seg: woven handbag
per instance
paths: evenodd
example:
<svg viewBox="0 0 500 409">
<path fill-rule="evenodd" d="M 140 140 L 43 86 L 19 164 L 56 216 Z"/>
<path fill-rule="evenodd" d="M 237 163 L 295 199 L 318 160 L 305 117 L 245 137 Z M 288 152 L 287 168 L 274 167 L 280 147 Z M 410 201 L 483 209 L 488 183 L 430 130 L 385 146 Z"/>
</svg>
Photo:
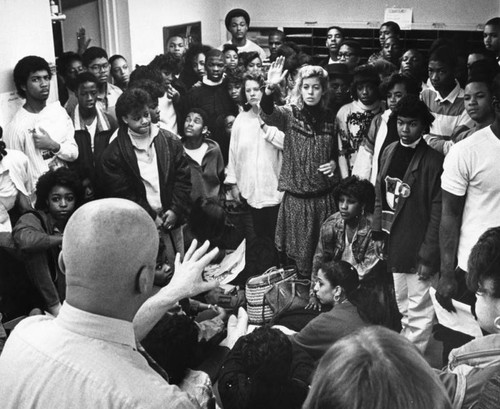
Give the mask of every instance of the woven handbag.
<svg viewBox="0 0 500 409">
<path fill-rule="evenodd" d="M 274 313 L 270 306 L 265 299 L 265 295 L 275 284 L 284 282 L 290 280 L 296 279 L 297 275 L 295 267 L 288 267 L 282 268 L 272 267 L 261 275 L 251 277 L 247 280 L 246 285 L 247 312 L 249 323 L 255 325 L 262 325 L 271 321 L 274 315 Z"/>
</svg>

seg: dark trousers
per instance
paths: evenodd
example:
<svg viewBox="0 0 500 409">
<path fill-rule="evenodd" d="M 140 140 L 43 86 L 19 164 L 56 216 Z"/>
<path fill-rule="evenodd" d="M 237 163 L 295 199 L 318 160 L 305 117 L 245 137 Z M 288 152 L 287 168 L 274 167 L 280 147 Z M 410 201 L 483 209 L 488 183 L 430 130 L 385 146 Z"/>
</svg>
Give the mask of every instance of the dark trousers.
<svg viewBox="0 0 500 409">
<path fill-rule="evenodd" d="M 279 262 L 278 253 L 275 244 L 275 233 L 279 209 L 279 205 L 258 209 L 251 207 L 251 212 L 255 234 L 256 234 L 257 238 L 253 251 L 255 251 L 258 259 L 258 274 L 262 274 L 264 271 L 273 266 L 278 266 Z"/>
</svg>

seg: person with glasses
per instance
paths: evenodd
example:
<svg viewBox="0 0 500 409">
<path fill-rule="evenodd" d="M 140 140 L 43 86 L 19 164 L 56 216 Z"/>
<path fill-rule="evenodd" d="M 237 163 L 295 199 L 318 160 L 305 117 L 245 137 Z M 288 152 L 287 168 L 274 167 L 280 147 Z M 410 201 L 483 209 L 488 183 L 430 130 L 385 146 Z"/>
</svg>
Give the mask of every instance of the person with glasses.
<svg viewBox="0 0 500 409">
<path fill-rule="evenodd" d="M 353 40 L 346 40 L 341 43 L 338 54 L 338 62 L 343 63 L 347 65 L 350 73 L 353 74 L 354 70 L 360 63 L 361 59 L 360 54 L 361 56 L 361 45 L 357 42 Z"/>
<path fill-rule="evenodd" d="M 110 78 L 110 69 L 111 67 L 108 60 L 108 56 L 105 50 L 99 47 L 90 47 L 83 53 L 82 58 L 83 65 L 87 71 L 95 75 L 98 80 L 98 89 L 97 102 L 103 109 L 106 113 L 110 115 L 116 120 L 115 109 L 116 102 L 122 91 L 119 87 L 108 82 Z"/>
</svg>

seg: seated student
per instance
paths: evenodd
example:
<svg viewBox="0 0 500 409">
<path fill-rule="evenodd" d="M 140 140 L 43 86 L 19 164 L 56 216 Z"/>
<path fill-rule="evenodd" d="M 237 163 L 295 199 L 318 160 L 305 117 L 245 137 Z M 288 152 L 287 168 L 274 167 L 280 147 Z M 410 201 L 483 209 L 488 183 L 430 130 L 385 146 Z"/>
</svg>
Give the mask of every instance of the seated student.
<svg viewBox="0 0 500 409">
<path fill-rule="evenodd" d="M 238 48 L 238 53 L 255 51 L 258 52 L 262 61 L 266 59 L 266 54 L 263 49 L 251 40 L 247 38 L 247 34 L 250 23 L 250 16 L 244 9 L 232 9 L 226 14 L 225 23 L 226 28 L 231 34 L 232 38 L 228 43 L 235 44 Z M 223 44 L 220 49 L 222 50 Z"/>
<path fill-rule="evenodd" d="M 256 329 L 250 333 L 234 340 L 226 345 L 232 348 L 219 370 L 217 385 L 220 402 L 224 408 L 242 409 L 247 408 L 272 409 L 300 409 L 307 395 L 309 379 L 313 367 L 310 356 L 295 348 L 286 335 L 278 330 L 265 326 Z M 238 318 L 238 326 L 243 319 L 241 311 Z M 228 325 L 228 340 L 232 330 Z"/>
<path fill-rule="evenodd" d="M 335 135 L 338 141 L 339 155 L 338 164 L 342 179 L 350 176 L 355 162 L 358 150 L 364 138 L 366 138 L 372 119 L 378 114 L 382 112 L 383 108 L 378 87 L 380 83 L 378 75 L 373 67 L 368 65 L 363 65 L 355 69 L 353 79 L 351 86 L 351 91 L 354 101 L 341 107 L 336 115 L 335 126 Z"/>
<path fill-rule="evenodd" d="M 218 116 L 237 112 L 237 107 L 231 99 L 227 90 L 227 85 L 224 80 L 224 72 L 225 70 L 224 57 L 221 51 L 213 49 L 206 54 L 206 67 L 207 75 L 203 79 L 202 86 L 193 88 L 187 92 L 182 101 L 182 111 L 185 115 L 191 108 L 201 108 L 206 112 L 208 117 L 207 126 L 210 132 L 214 133 L 216 129 L 215 123 Z"/>
<path fill-rule="evenodd" d="M 500 17 L 496 17 L 486 21 L 483 32 L 483 42 L 486 50 L 493 52 L 495 56 L 497 61 L 500 65 Z"/>
<path fill-rule="evenodd" d="M 175 248 L 180 251 L 184 246 L 180 228 L 191 204 L 190 195 L 191 189 L 190 172 L 181 142 L 175 135 L 151 124 L 149 109 L 151 98 L 147 92 L 141 89 L 134 88 L 126 91 L 117 101 L 117 115 L 120 121 L 118 136 L 103 153 L 100 165 L 100 182 L 104 188 L 103 191 L 106 196 L 125 198 L 136 202 L 148 212 L 163 233 L 172 231 L 172 238 L 175 243 Z M 173 261 L 171 253 L 168 260 Z"/>
<path fill-rule="evenodd" d="M 380 327 L 371 327 L 362 329 L 346 337 L 334 344 L 322 358 L 315 372 L 310 391 L 302 409 L 329 409 L 333 408 L 354 409 L 380 409 L 384 408 L 399 409 L 452 409 L 444 387 L 425 360 L 412 344 L 394 332 Z"/>
<path fill-rule="evenodd" d="M 279 30 L 276 29 L 271 31 L 268 36 L 268 43 L 270 54 L 269 58 L 269 62 L 274 62 L 278 56 L 277 50 L 284 42 L 286 37 L 283 31 Z"/>
<path fill-rule="evenodd" d="M 202 81 L 204 75 L 206 75 L 205 64 L 206 59 L 205 55 L 212 47 L 200 44 L 192 44 L 186 52 L 185 57 L 185 64 L 179 76 L 179 80 L 183 83 L 186 88 L 186 91 L 192 88 L 192 86 Z"/>
<path fill-rule="evenodd" d="M 435 116 L 435 120 L 432 125 L 429 134 L 425 135 L 426 142 L 433 148 L 445 156 L 456 141 L 457 131 L 463 132 L 464 127 L 468 128 L 472 127 L 473 122 L 465 110 L 464 105 L 464 93 L 454 75 L 454 71 L 457 64 L 457 57 L 454 51 L 449 47 L 443 46 L 435 49 L 431 54 L 429 58 L 428 67 L 429 79 L 432 85 L 433 89 L 428 88 L 422 91 L 421 98 L 428 107 L 431 113 Z"/>
<path fill-rule="evenodd" d="M 355 68 L 360 64 L 361 58 L 361 45 L 357 41 L 351 40 L 344 40 L 340 45 L 338 56 L 338 62 L 346 64 L 349 70 L 349 73 L 353 73 Z"/>
<path fill-rule="evenodd" d="M 167 43 L 166 49 L 167 49 L 166 53 L 171 54 L 178 58 L 182 58 L 185 54 L 187 49 L 186 39 L 183 35 L 176 34 L 168 38 Z"/>
<path fill-rule="evenodd" d="M 221 151 L 217 143 L 207 137 L 206 136 L 208 129 L 206 125 L 207 119 L 206 113 L 201 108 L 192 108 L 187 115 L 184 124 L 184 129 L 182 141 L 187 156 L 187 160 L 191 171 L 191 182 L 192 186 L 191 195 L 193 202 L 200 197 L 213 198 L 218 199 L 221 193 L 221 187 L 224 180 L 224 164 Z"/>
<path fill-rule="evenodd" d="M 37 200 L 35 204 L 36 212 L 29 212 L 20 217 L 13 230 L 13 238 L 18 248 L 22 252 L 28 277 L 40 294 L 43 301 L 42 308 L 56 317 L 65 297 L 65 278 L 61 271 L 58 262 L 65 226 L 70 217 L 82 202 L 83 196 L 83 189 L 80 181 L 75 173 L 65 168 L 60 168 L 54 171 L 50 170 L 39 178 L 36 188 Z"/>
<path fill-rule="evenodd" d="M 185 315 L 166 314 L 153 328 L 141 342 L 143 347 L 168 375 L 169 383 L 178 386 L 180 390 L 189 394 L 199 405 L 201 409 L 210 409 L 215 401 L 212 388 L 212 383 L 206 372 L 191 369 L 200 363 L 199 348 L 198 344 L 199 328 L 191 318 Z"/>
<path fill-rule="evenodd" d="M 416 95 L 406 95 L 398 102 L 391 115 L 395 117 L 399 141 L 391 143 L 382 153 L 376 185 L 376 200 L 372 226 L 374 239 L 380 240 L 389 233 L 385 251 L 387 255 L 387 271 L 393 275 L 397 303 L 402 316 L 401 322 L 403 335 L 415 344 L 421 352 L 425 352 L 431 334 L 434 316 L 434 310 L 429 292 L 430 287 L 437 280 L 436 273 L 439 267 L 439 225 L 441 217 L 441 186 L 440 179 L 444 157 L 426 144 L 422 136 L 427 132 L 434 118 L 424 103 Z M 377 249 L 382 258 L 382 248 Z"/>
<path fill-rule="evenodd" d="M 122 91 L 119 87 L 108 82 L 110 74 L 110 64 L 108 60 L 108 56 L 105 50 L 99 47 L 90 47 L 82 54 L 82 61 L 84 66 L 87 71 L 95 75 L 98 80 L 98 92 L 97 96 L 98 104 L 102 106 L 103 111 L 109 114 L 116 120 L 115 109 L 116 102 Z M 76 101 L 69 100 L 65 107 L 69 114 L 71 115 L 76 105 Z"/>
<path fill-rule="evenodd" d="M 401 29 L 399 25 L 395 22 L 391 21 L 387 21 L 382 24 L 379 31 L 379 40 L 381 49 L 370 56 L 367 63 L 372 63 L 379 59 L 383 58 L 383 51 L 386 40 L 390 37 L 395 37 L 399 38 Z"/>
<path fill-rule="evenodd" d="M 181 67 L 178 59 L 168 54 L 162 54 L 156 56 L 147 66 L 154 70 L 159 70 L 163 79 L 163 84 L 165 91 L 164 96 L 159 99 L 160 115 L 160 120 L 166 129 L 175 134 L 179 134 L 179 128 L 178 119 L 182 117 L 180 113 L 181 96 L 186 92 L 185 85 L 180 82 L 177 78 L 181 70 Z"/>
<path fill-rule="evenodd" d="M 349 73 L 346 64 L 334 63 L 332 64 L 328 64 L 325 68 L 328 74 L 330 99 L 329 100 L 329 109 L 335 117 L 337 113 L 342 106 L 352 102 L 352 100 L 350 93 L 350 88 L 352 77 Z"/>
<path fill-rule="evenodd" d="M 63 106 L 68 100 L 70 95 L 74 93 L 75 86 L 73 82 L 78 74 L 82 73 L 84 70 L 81 57 L 77 53 L 71 52 L 66 52 L 56 59 L 56 64 L 58 76 L 58 85 L 59 101 Z"/>
<path fill-rule="evenodd" d="M 403 75 L 413 77 L 417 81 L 422 83 L 422 89 L 426 89 L 428 87 L 425 81 L 427 68 L 422 54 L 418 50 L 414 49 L 410 49 L 405 52 L 401 58 L 400 67 L 399 73 Z"/>
<path fill-rule="evenodd" d="M 326 69 L 327 65 L 339 62 L 339 58 L 338 55 L 340 48 L 341 43 L 343 42 L 345 37 L 344 32 L 342 28 L 338 26 L 332 26 L 327 29 L 327 33 L 326 46 L 328 49 L 329 55 L 327 59 L 325 59 L 321 65 Z"/>
<path fill-rule="evenodd" d="M 70 118 L 58 102 L 47 104 L 50 92 L 50 80 L 52 76 L 49 65 L 43 58 L 35 56 L 27 56 L 18 61 L 14 69 L 14 80 L 18 94 L 26 99 L 24 105 L 17 111 L 12 120 L 7 126 L 5 130 L 4 140 L 8 148 L 22 151 L 29 158 L 32 180 L 31 185 L 34 187 L 39 177 L 50 169 L 65 166 L 67 162 L 73 162 L 78 156 L 78 148 L 74 138 L 74 128 Z M 35 201 L 34 197 L 30 197 L 33 203 Z"/>
<path fill-rule="evenodd" d="M 238 49 L 235 45 L 231 44 L 224 44 L 222 51 L 224 55 L 224 58 L 226 69 L 231 70 L 235 70 L 238 66 L 239 58 Z"/>
<path fill-rule="evenodd" d="M 122 91 L 126 89 L 129 83 L 130 71 L 127 60 L 122 55 L 116 54 L 110 57 L 109 61 L 111 68 L 111 74 L 115 85 L 119 87 Z"/>
<path fill-rule="evenodd" d="M 465 127 L 463 132 L 457 131 L 457 135 L 456 140 L 457 142 L 490 125 L 494 122 L 495 116 L 493 106 L 493 102 L 492 85 L 493 79 L 500 71 L 500 67 L 493 61 L 484 59 L 473 63 L 470 67 L 466 86 L 464 92 L 464 101 L 465 109 L 470 118 L 475 122 L 471 128 Z"/>
<path fill-rule="evenodd" d="M 400 99 L 409 94 L 418 96 L 421 91 L 420 84 L 415 81 L 412 77 L 399 74 L 393 74 L 386 82 L 381 85 L 381 92 L 385 97 L 388 109 L 374 117 L 367 134 L 361 143 L 352 172 L 361 178 L 370 180 L 373 185 L 375 185 L 379 167 L 379 163 L 380 157 L 385 148 L 391 143 L 399 140 L 396 127 L 396 119 L 390 115 Z"/>
<path fill-rule="evenodd" d="M 320 359 L 332 345 L 343 337 L 361 328 L 371 325 L 384 323 L 382 304 L 370 289 L 359 286 L 359 276 L 355 268 L 346 261 L 325 261 L 319 267 L 314 289 L 317 298 L 323 306 L 332 307 L 328 312 L 324 312 L 315 317 L 300 331 L 291 337 L 292 343 L 305 351 L 315 360 Z"/>
<path fill-rule="evenodd" d="M 240 53 L 240 58 L 241 56 L 243 64 L 243 68 L 246 74 L 257 75 L 263 75 L 262 61 L 257 52 L 249 52 L 247 53 Z"/>
</svg>

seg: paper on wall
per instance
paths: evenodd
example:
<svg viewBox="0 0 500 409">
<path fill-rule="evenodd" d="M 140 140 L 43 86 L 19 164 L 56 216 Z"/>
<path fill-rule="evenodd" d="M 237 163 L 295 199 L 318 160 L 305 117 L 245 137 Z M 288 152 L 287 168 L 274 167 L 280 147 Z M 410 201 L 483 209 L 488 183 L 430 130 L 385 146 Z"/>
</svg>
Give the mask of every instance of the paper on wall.
<svg viewBox="0 0 500 409">
<path fill-rule="evenodd" d="M 402 30 L 411 30 L 412 26 L 412 15 L 413 11 L 412 8 L 398 8 L 392 7 L 394 8 L 386 8 L 384 15 L 384 22 L 392 21 L 398 24 Z"/>
</svg>

